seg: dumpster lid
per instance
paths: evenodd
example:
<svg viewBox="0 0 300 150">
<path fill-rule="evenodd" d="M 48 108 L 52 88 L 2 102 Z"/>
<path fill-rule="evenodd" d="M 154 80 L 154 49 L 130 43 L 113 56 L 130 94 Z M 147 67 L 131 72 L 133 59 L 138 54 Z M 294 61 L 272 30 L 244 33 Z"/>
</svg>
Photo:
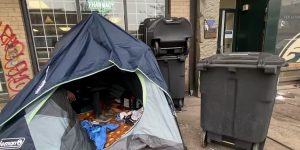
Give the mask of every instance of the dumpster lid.
<svg viewBox="0 0 300 150">
<path fill-rule="evenodd" d="M 264 66 L 276 66 L 280 67 L 285 66 L 287 65 L 284 59 L 278 56 L 269 53 L 249 52 L 233 52 L 235 53 L 221 54 L 217 54 L 207 58 L 203 59 L 198 63 L 197 67 L 198 69 L 203 68 L 203 66 L 209 67 L 211 66 L 212 67 L 221 65 L 225 67 L 228 65 L 233 66 L 239 67 L 240 66 L 246 66 L 244 65 L 251 66 L 257 68 L 264 68 Z"/>
</svg>

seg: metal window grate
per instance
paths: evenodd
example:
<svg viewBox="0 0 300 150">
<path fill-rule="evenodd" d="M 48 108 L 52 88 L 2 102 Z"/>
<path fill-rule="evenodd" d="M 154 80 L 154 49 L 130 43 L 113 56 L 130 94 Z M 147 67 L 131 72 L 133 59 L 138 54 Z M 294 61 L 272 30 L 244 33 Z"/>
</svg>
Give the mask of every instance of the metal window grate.
<svg viewBox="0 0 300 150">
<path fill-rule="evenodd" d="M 55 45 L 59 39 L 61 37 L 74 26 L 77 22 L 77 16 L 76 5 L 75 0 L 27 0 L 28 15 L 30 20 L 31 30 L 33 37 L 34 48 L 36 55 L 38 67 L 39 71 L 45 63 L 49 60 L 53 51 Z"/>
<path fill-rule="evenodd" d="M 8 88 L 7 90 L 5 76 L 3 70 L 1 62 L 0 63 L 0 103 L 3 101 L 5 101 L 9 99 Z"/>
</svg>

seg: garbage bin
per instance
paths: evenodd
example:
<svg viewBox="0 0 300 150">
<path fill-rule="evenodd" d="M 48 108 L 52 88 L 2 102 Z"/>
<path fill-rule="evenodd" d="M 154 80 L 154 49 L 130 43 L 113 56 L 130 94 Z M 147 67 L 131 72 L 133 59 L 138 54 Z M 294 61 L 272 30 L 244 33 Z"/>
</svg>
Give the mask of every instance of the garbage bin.
<svg viewBox="0 0 300 150">
<path fill-rule="evenodd" d="M 147 44 L 152 48 L 153 52 L 157 59 L 160 69 L 167 84 L 172 98 L 174 103 L 175 107 L 180 110 L 183 105 L 184 101 L 184 95 L 185 91 L 184 87 L 185 69 L 185 60 L 188 54 L 189 46 L 189 39 L 191 38 L 192 34 L 191 24 L 185 18 L 179 18 L 173 17 L 171 18 L 149 18 L 145 19 L 143 28 L 144 36 L 143 41 Z"/>
<path fill-rule="evenodd" d="M 197 67 L 200 71 L 201 110 L 201 126 L 204 130 L 202 140 L 204 146 L 211 141 L 224 142 L 234 144 L 236 147 L 248 149 L 263 149 L 271 117 L 277 89 L 278 78 L 280 71 L 280 69 L 285 63 L 284 59 L 274 55 L 266 53 L 232 53 L 228 54 L 218 54 L 200 61 L 197 65 Z"/>
<path fill-rule="evenodd" d="M 164 78 L 168 87 L 169 87 L 169 91 L 172 97 L 174 104 L 177 109 L 181 109 L 183 106 L 184 102 L 184 98 L 185 90 L 184 91 L 185 83 L 185 62 L 186 56 L 181 55 L 182 58 L 179 58 L 179 56 L 166 56 L 157 58 L 157 61 Z"/>
</svg>

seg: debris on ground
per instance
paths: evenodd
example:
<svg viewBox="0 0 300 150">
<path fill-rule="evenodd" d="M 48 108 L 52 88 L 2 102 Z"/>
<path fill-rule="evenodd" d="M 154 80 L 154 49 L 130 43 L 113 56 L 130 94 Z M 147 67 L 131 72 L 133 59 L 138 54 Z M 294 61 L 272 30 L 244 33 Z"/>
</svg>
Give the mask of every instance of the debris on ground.
<svg viewBox="0 0 300 150">
<path fill-rule="evenodd" d="M 278 92 L 276 98 L 275 97 L 276 103 L 276 104 L 280 104 L 285 103 L 285 100 L 288 99 L 294 99 L 295 98 L 295 94 L 290 92 Z"/>
<path fill-rule="evenodd" d="M 275 99 L 276 100 L 276 104 L 283 103 L 284 103 L 284 102 L 286 98 L 285 98 L 281 95 L 277 95 Z"/>
</svg>

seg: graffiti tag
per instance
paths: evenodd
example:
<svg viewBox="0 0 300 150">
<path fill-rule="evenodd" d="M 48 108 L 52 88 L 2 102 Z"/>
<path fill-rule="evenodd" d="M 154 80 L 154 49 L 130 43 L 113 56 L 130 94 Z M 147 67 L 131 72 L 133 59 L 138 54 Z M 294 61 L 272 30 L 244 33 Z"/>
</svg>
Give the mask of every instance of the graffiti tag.
<svg viewBox="0 0 300 150">
<path fill-rule="evenodd" d="M 4 46 L 4 58 L 3 67 L 6 78 L 8 89 L 14 93 L 13 96 L 18 92 L 31 80 L 30 73 L 29 71 L 27 61 L 21 56 L 24 56 L 24 50 L 25 48 L 24 43 L 19 40 L 18 39 L 12 29 L 8 24 L 6 24 L 0 36 L 1 45 Z"/>
</svg>

